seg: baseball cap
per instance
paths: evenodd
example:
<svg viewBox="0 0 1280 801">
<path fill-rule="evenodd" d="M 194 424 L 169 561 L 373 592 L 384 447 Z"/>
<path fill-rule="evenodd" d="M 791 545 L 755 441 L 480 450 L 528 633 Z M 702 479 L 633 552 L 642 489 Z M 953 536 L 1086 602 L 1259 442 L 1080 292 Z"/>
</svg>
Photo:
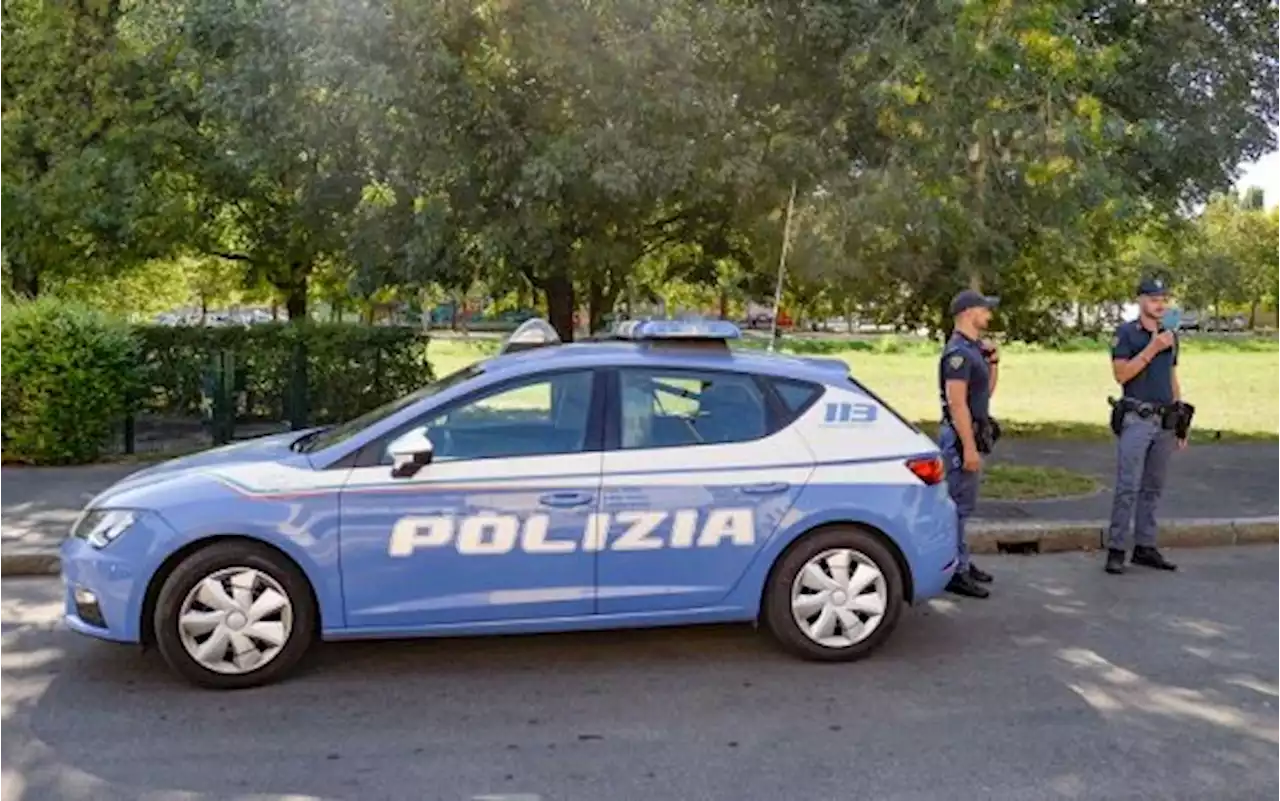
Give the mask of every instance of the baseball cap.
<svg viewBox="0 0 1280 801">
<path fill-rule="evenodd" d="M 1166 282 L 1160 278 L 1152 276 L 1141 279 L 1137 289 L 1137 295 L 1142 296 L 1162 296 L 1167 294 L 1168 290 Z"/>
<path fill-rule="evenodd" d="M 960 292 L 953 297 L 950 306 L 950 312 L 953 317 L 969 309 L 980 307 L 993 309 L 999 305 L 999 298 L 985 295 L 975 290 L 969 289 Z"/>
</svg>

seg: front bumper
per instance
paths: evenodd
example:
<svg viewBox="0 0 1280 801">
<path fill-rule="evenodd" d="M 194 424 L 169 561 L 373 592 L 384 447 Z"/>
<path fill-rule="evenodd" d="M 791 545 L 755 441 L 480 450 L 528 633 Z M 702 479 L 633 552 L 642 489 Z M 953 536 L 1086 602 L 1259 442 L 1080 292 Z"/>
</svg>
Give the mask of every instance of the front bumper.
<svg viewBox="0 0 1280 801">
<path fill-rule="evenodd" d="M 165 523 L 153 514 L 143 514 L 117 539 L 100 550 L 75 537 L 68 537 L 60 547 L 61 571 L 64 588 L 64 621 L 68 628 L 83 634 L 106 640 L 128 643 L 140 643 L 141 609 L 148 582 L 154 571 L 154 554 L 151 547 L 164 532 Z"/>
</svg>

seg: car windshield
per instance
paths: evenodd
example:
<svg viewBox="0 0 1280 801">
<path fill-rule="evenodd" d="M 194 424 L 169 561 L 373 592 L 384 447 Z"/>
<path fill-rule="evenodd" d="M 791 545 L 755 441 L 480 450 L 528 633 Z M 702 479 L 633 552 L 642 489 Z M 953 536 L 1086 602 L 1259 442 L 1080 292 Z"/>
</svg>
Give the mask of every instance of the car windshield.
<svg viewBox="0 0 1280 801">
<path fill-rule="evenodd" d="M 295 442 L 293 448 L 303 452 L 310 452 L 324 449 L 340 443 L 359 432 L 413 404 L 422 399 L 444 391 L 483 373 L 483 367 L 479 364 L 473 364 L 452 373 L 437 381 L 428 384 L 413 392 L 389 402 L 347 422 L 318 431 Z"/>
</svg>

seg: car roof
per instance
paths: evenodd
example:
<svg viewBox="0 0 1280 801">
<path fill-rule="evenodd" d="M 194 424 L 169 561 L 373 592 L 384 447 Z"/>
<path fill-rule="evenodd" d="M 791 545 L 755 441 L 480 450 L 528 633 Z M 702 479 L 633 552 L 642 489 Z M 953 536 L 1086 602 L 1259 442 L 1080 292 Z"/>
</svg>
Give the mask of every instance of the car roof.
<svg viewBox="0 0 1280 801">
<path fill-rule="evenodd" d="M 714 343 L 603 341 L 553 345 L 499 355 L 484 363 L 484 371 L 494 377 L 501 375 L 515 376 L 543 370 L 579 367 L 588 368 L 611 366 L 654 366 L 733 371 L 825 383 L 844 382 L 849 376 L 849 366 L 841 360 L 787 356 L 760 351 L 714 347 Z"/>
</svg>

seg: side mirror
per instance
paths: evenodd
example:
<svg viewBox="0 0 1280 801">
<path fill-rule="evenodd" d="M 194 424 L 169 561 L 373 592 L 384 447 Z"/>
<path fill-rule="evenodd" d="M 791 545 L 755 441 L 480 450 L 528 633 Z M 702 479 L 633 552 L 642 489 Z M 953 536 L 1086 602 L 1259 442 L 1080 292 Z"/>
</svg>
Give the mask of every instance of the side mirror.
<svg viewBox="0 0 1280 801">
<path fill-rule="evenodd" d="M 392 476 L 396 478 L 405 478 L 412 477 L 423 467 L 430 463 L 433 457 L 434 447 L 424 428 L 418 428 L 405 433 L 393 441 L 388 449 L 393 461 Z"/>
</svg>

